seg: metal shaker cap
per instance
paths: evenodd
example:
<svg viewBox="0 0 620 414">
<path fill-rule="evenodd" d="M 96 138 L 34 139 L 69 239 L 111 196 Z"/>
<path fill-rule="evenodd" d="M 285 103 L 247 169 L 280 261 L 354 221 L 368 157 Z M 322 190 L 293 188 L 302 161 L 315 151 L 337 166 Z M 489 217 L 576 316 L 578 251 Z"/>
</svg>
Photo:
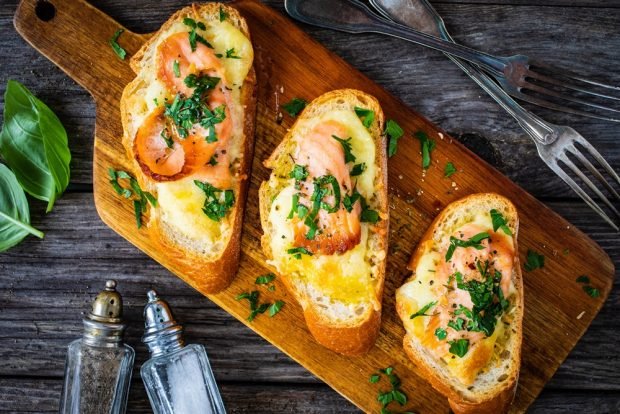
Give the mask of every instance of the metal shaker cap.
<svg viewBox="0 0 620 414">
<path fill-rule="evenodd" d="M 121 323 L 123 307 L 121 295 L 116 290 L 117 281 L 113 280 L 107 280 L 106 282 L 105 289 L 99 293 L 92 304 L 92 310 L 87 316 L 88 319 L 100 322 L 113 323 Z"/>
<path fill-rule="evenodd" d="M 183 331 L 183 327 L 177 323 L 167 302 L 159 298 L 157 294 L 154 290 L 150 290 L 147 294 L 148 301 L 144 308 L 145 330 L 142 340 L 147 346 L 153 356 L 184 347 L 184 341 L 182 335 Z"/>
</svg>

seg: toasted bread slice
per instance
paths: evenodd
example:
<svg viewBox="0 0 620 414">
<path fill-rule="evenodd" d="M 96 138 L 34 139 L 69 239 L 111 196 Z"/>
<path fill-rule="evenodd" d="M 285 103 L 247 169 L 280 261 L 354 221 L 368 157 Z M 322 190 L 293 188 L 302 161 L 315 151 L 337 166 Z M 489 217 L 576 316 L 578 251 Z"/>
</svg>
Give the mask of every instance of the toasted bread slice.
<svg viewBox="0 0 620 414">
<path fill-rule="evenodd" d="M 448 205 L 434 221 L 418 245 L 409 265 L 412 275 L 396 292 L 396 306 L 407 332 L 404 341 L 404 349 L 421 373 L 436 389 L 447 397 L 454 413 L 497 413 L 506 412 L 514 397 L 520 368 L 523 308 L 523 287 L 517 247 L 518 215 L 514 205 L 504 197 L 492 193 L 471 195 Z M 469 246 L 462 246 L 458 240 L 469 241 Z"/>
<path fill-rule="evenodd" d="M 357 90 L 346 89 L 329 92 L 317 98 L 308 105 L 265 164 L 272 172 L 268 181 L 263 182 L 259 192 L 261 221 L 264 232 L 262 244 L 267 259 L 302 306 L 309 329 L 319 343 L 337 352 L 348 355 L 364 354 L 373 346 L 379 331 L 386 256 L 388 225 L 386 140 L 382 134 L 384 121 L 382 110 L 375 98 Z M 355 111 L 356 106 L 373 112 L 374 119 L 365 126 Z M 346 208 L 345 203 L 355 190 L 365 201 L 355 197 Z M 340 190 L 340 201 L 335 194 L 335 182 Z"/>
<path fill-rule="evenodd" d="M 256 78 L 253 66 L 253 50 L 247 23 L 234 7 L 218 3 L 188 6 L 176 12 L 143 46 L 130 61 L 137 76 L 124 90 L 121 102 L 121 113 L 124 132 L 123 143 L 141 187 L 153 193 L 158 199 L 158 207 L 152 208 L 148 225 L 152 239 L 160 244 L 187 283 L 204 293 L 215 293 L 227 287 L 235 276 L 238 265 L 242 220 L 252 158 L 256 105 Z M 187 124 L 183 124 L 183 117 L 192 111 L 199 111 Z"/>
</svg>

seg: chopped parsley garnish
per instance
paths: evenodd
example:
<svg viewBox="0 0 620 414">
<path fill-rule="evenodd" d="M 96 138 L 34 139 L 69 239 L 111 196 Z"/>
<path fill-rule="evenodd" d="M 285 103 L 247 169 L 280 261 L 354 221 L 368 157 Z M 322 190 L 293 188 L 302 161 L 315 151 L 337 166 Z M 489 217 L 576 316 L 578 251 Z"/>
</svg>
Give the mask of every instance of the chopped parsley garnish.
<svg viewBox="0 0 620 414">
<path fill-rule="evenodd" d="M 388 149 L 388 156 L 391 157 L 396 154 L 397 150 L 398 141 L 404 134 L 403 130 L 396 121 L 389 119 L 391 120 L 387 120 L 385 129 L 384 133 L 388 136 L 389 140 Z"/>
<path fill-rule="evenodd" d="M 183 19 L 183 23 L 191 28 L 191 30 L 189 33 L 189 41 L 192 52 L 196 51 L 197 42 L 201 43 L 210 48 L 213 49 L 213 46 L 203 37 L 196 32 L 196 29 L 206 30 L 206 26 L 201 22 L 197 22 L 193 19 L 187 17 Z"/>
<path fill-rule="evenodd" d="M 171 136 L 168 135 L 168 129 L 166 128 L 162 129 L 162 130 L 160 135 L 166 144 L 166 145 L 168 148 L 172 148 L 174 144 L 174 141 Z"/>
<path fill-rule="evenodd" d="M 278 300 L 272 304 L 269 308 L 269 316 L 272 317 L 276 315 L 281 309 L 284 305 L 285 304 L 282 300 Z"/>
<path fill-rule="evenodd" d="M 121 170 L 117 171 L 109 167 L 108 172 L 111 180 L 109 181 L 116 193 L 126 198 L 130 198 L 133 194 L 138 198 L 133 200 L 134 212 L 137 227 L 141 229 L 141 216 L 146 210 L 147 204 L 150 203 L 153 207 L 157 207 L 157 199 L 149 192 L 143 191 L 139 185 L 138 181 L 132 176 L 126 172 Z M 121 186 L 118 181 L 120 179 L 124 179 L 129 180 L 130 189 Z"/>
<path fill-rule="evenodd" d="M 457 170 L 452 162 L 447 162 L 447 163 L 444 169 L 444 177 L 448 178 L 457 172 Z"/>
<path fill-rule="evenodd" d="M 350 172 L 350 176 L 358 176 L 362 174 L 366 169 L 366 163 L 362 163 L 358 164 L 355 164 Z"/>
<path fill-rule="evenodd" d="M 293 257 L 297 259 L 301 259 L 301 255 L 304 254 L 310 256 L 314 255 L 304 247 L 294 247 L 296 248 L 291 248 L 287 250 L 287 253 L 293 255 Z"/>
<path fill-rule="evenodd" d="M 118 29 L 111 38 L 110 37 L 109 43 L 111 47 L 115 53 L 121 60 L 125 59 L 127 53 L 125 49 L 124 49 L 119 45 L 117 41 L 120 36 L 124 31 L 124 29 Z"/>
<path fill-rule="evenodd" d="M 362 199 L 361 195 L 355 188 L 350 196 L 349 195 L 345 195 L 343 199 L 343 204 L 345 208 L 348 212 L 351 212 L 355 203 L 356 202 L 361 199 Z"/>
<path fill-rule="evenodd" d="M 241 57 L 237 55 L 236 54 L 235 48 L 231 48 L 226 50 L 226 58 L 233 59 L 241 59 Z"/>
<path fill-rule="evenodd" d="M 355 162 L 356 158 L 353 154 L 352 151 L 352 147 L 350 142 L 352 138 L 350 137 L 346 139 L 339 138 L 338 136 L 332 134 L 332 138 L 336 139 L 341 145 L 343 149 L 344 153 L 344 157 L 345 163 L 354 162 Z"/>
<path fill-rule="evenodd" d="M 434 333 L 436 337 L 440 340 L 444 340 L 447 336 L 447 331 L 443 328 L 440 327 L 436 329 Z"/>
<path fill-rule="evenodd" d="M 320 207 L 330 213 L 335 213 L 340 209 L 341 197 L 340 186 L 336 178 L 332 175 L 324 175 L 314 180 L 314 192 L 311 198 L 313 202 L 320 201 Z M 325 195 L 334 195 L 334 202 L 331 206 L 326 202 L 322 200 Z M 331 187 L 331 192 L 327 189 L 323 188 L 324 186 Z"/>
<path fill-rule="evenodd" d="M 391 386 L 391 390 L 387 391 L 379 391 L 377 399 L 382 405 L 381 413 L 389 413 L 387 406 L 394 401 L 398 402 L 401 406 L 406 404 L 408 399 L 407 395 L 400 389 L 401 383 L 400 379 L 393 371 L 392 367 L 379 370 L 380 374 L 372 374 L 368 382 L 375 384 L 379 382 L 382 374 L 386 376 Z"/>
<path fill-rule="evenodd" d="M 453 320 L 448 322 L 448 326 L 458 332 L 459 331 L 463 330 L 465 328 L 464 323 L 465 325 L 465 320 L 461 318 L 456 318 Z"/>
<path fill-rule="evenodd" d="M 222 22 L 228 18 L 229 14 L 225 11 L 223 10 L 221 5 L 220 4 L 219 11 L 219 21 Z"/>
<path fill-rule="evenodd" d="M 489 239 L 490 235 L 486 232 L 482 232 L 475 235 L 467 240 L 458 239 L 452 236 L 450 238 L 450 244 L 445 256 L 445 261 L 448 262 L 452 257 L 456 248 L 459 247 L 473 247 L 480 251 L 485 247 L 480 243 L 485 239 Z"/>
<path fill-rule="evenodd" d="M 361 222 L 368 222 L 373 224 L 377 223 L 380 219 L 379 213 L 377 211 L 369 209 L 363 209 L 361 213 L 360 218 Z"/>
<path fill-rule="evenodd" d="M 286 113 L 287 112 L 291 117 L 295 117 L 306 107 L 307 103 L 308 102 L 303 99 L 294 97 L 291 101 L 290 101 L 282 106 L 282 107 Z"/>
<path fill-rule="evenodd" d="M 590 279 L 589 277 L 585 275 L 582 275 L 575 279 L 575 282 L 579 283 L 583 283 L 587 285 L 588 284 L 590 283 Z"/>
<path fill-rule="evenodd" d="M 212 220 L 218 222 L 222 219 L 233 206 L 235 202 L 234 192 L 230 189 L 224 190 L 217 188 L 207 182 L 202 182 L 198 180 L 194 180 L 194 184 L 205 193 L 206 197 L 202 211 Z"/>
<path fill-rule="evenodd" d="M 590 297 L 595 298 L 599 297 L 600 296 L 600 292 L 598 289 L 591 286 L 583 286 L 583 289 Z"/>
<path fill-rule="evenodd" d="M 212 166 L 216 166 L 218 164 L 217 157 L 216 155 L 213 155 L 208 162 L 208 164 Z"/>
<path fill-rule="evenodd" d="M 357 116 L 362 120 L 362 124 L 367 128 L 371 127 L 373 120 L 374 122 L 375 115 L 374 111 L 368 109 L 362 108 L 356 106 L 355 105 L 354 110 Z"/>
<path fill-rule="evenodd" d="M 467 339 L 459 339 L 451 341 L 447 342 L 450 344 L 449 352 L 457 356 L 462 358 L 468 352 L 469 346 L 469 340 Z"/>
<path fill-rule="evenodd" d="M 376 211 L 369 208 L 366 200 L 355 188 L 351 195 L 346 195 L 343 199 L 343 205 L 348 212 L 351 212 L 356 202 L 359 200 L 361 204 L 362 210 L 360 217 L 361 222 L 368 222 L 373 224 L 377 223 L 380 219 L 379 213 Z"/>
<path fill-rule="evenodd" d="M 431 162 L 431 158 L 430 154 L 434 149 L 436 145 L 435 141 L 430 139 L 427 134 L 423 131 L 417 131 L 414 135 L 420 142 L 421 146 L 422 158 L 422 167 L 425 169 L 429 169 Z"/>
<path fill-rule="evenodd" d="M 268 284 L 272 282 L 276 277 L 274 273 L 267 273 L 267 274 L 256 277 L 255 284 L 260 285 Z"/>
<path fill-rule="evenodd" d="M 526 271 L 532 271 L 536 269 L 544 267 L 544 259 L 545 259 L 544 255 L 538 253 L 532 250 L 528 250 L 527 255 L 527 259 L 524 267 Z"/>
<path fill-rule="evenodd" d="M 183 97 L 181 94 L 177 94 L 172 103 L 165 102 L 165 108 L 164 115 L 169 118 L 174 122 L 177 132 L 180 138 L 187 138 L 192 127 L 197 124 L 208 130 L 205 140 L 210 143 L 217 141 L 215 130 L 215 125 L 224 121 L 226 117 L 225 109 L 225 105 L 223 104 L 211 110 L 206 102 L 206 96 L 210 90 L 214 89 L 220 80 L 219 78 L 206 75 L 200 76 L 190 74 L 184 80 L 185 85 L 194 89 L 192 96 L 188 98 Z"/>
<path fill-rule="evenodd" d="M 178 60 L 174 60 L 173 65 L 173 72 L 175 76 L 177 78 L 181 76 L 180 71 L 179 64 Z"/>
<path fill-rule="evenodd" d="M 252 322 L 258 314 L 264 313 L 271 305 L 270 303 L 266 303 L 260 304 L 258 302 L 259 296 L 259 292 L 255 290 L 251 292 L 246 292 L 239 294 L 236 298 L 237 301 L 244 299 L 247 299 L 249 303 L 251 312 L 247 319 L 250 322 Z"/>
<path fill-rule="evenodd" d="M 410 316 L 410 320 L 420 316 L 433 316 L 425 313 L 429 310 L 429 309 L 437 304 L 437 302 L 436 301 L 432 301 L 427 304 Z"/>
<path fill-rule="evenodd" d="M 502 229 L 505 234 L 512 237 L 513 233 L 508 226 L 506 221 L 502 214 L 496 209 L 491 209 L 490 214 L 492 222 L 493 229 L 496 233 L 498 229 Z"/>
<path fill-rule="evenodd" d="M 289 175 L 289 177 L 294 179 L 297 181 L 303 181 L 307 178 L 309 174 L 307 170 L 306 166 L 295 164 L 294 168 L 293 169 Z"/>
</svg>

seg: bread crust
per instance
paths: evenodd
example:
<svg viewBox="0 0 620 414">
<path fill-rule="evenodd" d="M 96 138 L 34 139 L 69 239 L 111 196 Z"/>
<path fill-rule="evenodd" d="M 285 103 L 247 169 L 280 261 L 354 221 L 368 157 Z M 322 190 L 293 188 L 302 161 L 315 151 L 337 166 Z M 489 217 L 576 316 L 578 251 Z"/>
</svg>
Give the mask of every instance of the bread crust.
<svg viewBox="0 0 620 414">
<path fill-rule="evenodd" d="M 515 394 L 518 380 L 521 357 L 522 331 L 522 320 L 524 311 L 523 286 L 521 268 L 518 254 L 515 254 L 513 269 L 513 281 L 517 294 L 517 302 L 515 308 L 516 331 L 511 334 L 515 336 L 516 345 L 510 355 L 514 368 L 511 372 L 507 372 L 508 378 L 504 381 L 498 384 L 492 395 L 480 395 L 473 399 L 469 400 L 440 376 L 411 345 L 413 339 L 411 335 L 406 334 L 403 340 L 403 347 L 407 355 L 414 363 L 421 377 L 425 378 L 434 388 L 448 398 L 450 406 L 455 414 L 493 414 L 506 412 L 511 404 Z M 518 252 L 518 230 L 519 224 L 516 210 L 510 201 L 504 197 L 494 193 L 483 193 L 470 195 L 454 202 L 447 206 L 433 221 L 421 239 L 411 258 L 408 266 L 409 270 L 415 270 L 420 259 L 425 253 L 427 243 L 433 243 L 433 235 L 438 225 L 448 214 L 470 203 L 477 201 L 489 201 L 498 200 L 512 207 L 515 219 L 513 239 L 515 252 Z M 410 316 L 405 314 L 403 307 L 397 302 L 397 311 L 402 319 Z"/>
<path fill-rule="evenodd" d="M 199 254 L 193 252 L 167 237 L 158 214 L 152 214 L 148 224 L 151 239 L 168 254 L 168 259 L 175 263 L 176 274 L 192 287 L 205 294 L 213 294 L 221 291 L 230 285 L 237 272 L 241 246 L 241 233 L 246 199 L 251 173 L 253 155 L 256 106 L 256 75 L 253 64 L 241 87 L 240 105 L 244 106 L 242 155 L 239 166 L 238 196 L 232 214 L 230 240 L 217 260 L 208 260 Z M 176 22 L 191 13 L 197 17 L 204 16 L 219 16 L 220 6 L 228 15 L 228 19 L 251 41 L 249 30 L 246 22 L 234 7 L 220 3 L 193 4 L 174 13 L 162 26 L 140 49 L 130 60 L 130 66 L 137 75 L 141 69 L 140 64 L 145 55 L 158 39 L 160 33 L 164 33 Z M 128 116 L 127 98 L 140 80 L 138 77 L 126 87 L 121 100 L 121 115 L 125 132 L 123 143 L 129 158 L 134 161 L 134 172 L 141 183 L 145 182 L 146 178 L 135 161 L 131 137 L 127 135 Z"/>
<path fill-rule="evenodd" d="M 264 163 L 266 167 L 272 169 L 276 167 L 276 158 L 287 151 L 289 142 L 299 121 L 310 117 L 313 110 L 334 100 L 338 100 L 364 102 L 365 107 L 375 111 L 375 123 L 371 132 L 375 142 L 376 164 L 380 171 L 380 178 L 377 183 L 376 193 L 378 202 L 377 206 L 383 219 L 375 226 L 376 232 L 381 236 L 379 249 L 386 252 L 389 221 L 389 214 L 387 192 L 387 160 L 386 137 L 382 134 L 384 123 L 384 116 L 378 101 L 373 97 L 357 90 L 349 89 L 330 91 L 318 97 L 309 104 L 300 115 L 296 122 L 270 156 Z M 371 309 L 367 314 L 365 319 L 354 325 L 335 325 L 318 313 L 297 290 L 289 276 L 275 271 L 288 289 L 302 305 L 306 322 L 310 331 L 318 343 L 340 354 L 354 356 L 365 354 L 372 348 L 379 334 L 381 322 L 381 309 Z M 259 195 L 261 223 L 264 233 L 261 239 L 262 249 L 268 261 L 273 259 L 270 248 L 270 236 L 266 230 L 269 226 L 268 217 L 271 204 L 268 181 L 264 181 L 261 185 Z M 385 274 L 386 259 L 379 264 L 377 279 L 378 280 L 375 292 L 378 303 L 381 303 Z"/>
</svg>

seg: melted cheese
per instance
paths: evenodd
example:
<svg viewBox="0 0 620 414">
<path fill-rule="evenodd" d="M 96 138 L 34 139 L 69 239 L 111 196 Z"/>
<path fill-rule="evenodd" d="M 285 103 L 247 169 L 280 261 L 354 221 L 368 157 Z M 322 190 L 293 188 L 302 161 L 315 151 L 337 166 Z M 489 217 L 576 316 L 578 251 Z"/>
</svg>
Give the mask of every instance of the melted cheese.
<svg viewBox="0 0 620 414">
<path fill-rule="evenodd" d="M 226 230 L 228 216 L 217 223 L 206 216 L 202 210 L 206 196 L 193 182 L 192 176 L 178 181 L 156 183 L 159 210 L 163 220 L 177 232 L 188 238 L 208 243 L 216 243 Z M 243 137 L 243 108 L 240 101 L 240 88 L 252 65 L 253 59 L 253 51 L 251 42 L 243 33 L 227 21 L 204 21 L 207 27 L 207 31 L 197 31 L 213 45 L 215 52 L 223 55 L 222 61 L 224 66 L 226 79 L 232 89 L 231 98 L 235 104 L 233 108 L 229 108 L 235 121 L 233 129 L 230 146 L 227 151 L 230 159 L 234 160 L 242 155 L 241 141 Z M 161 106 L 165 97 L 171 98 L 170 93 L 166 91 L 164 85 L 153 76 L 147 88 L 143 98 L 150 112 L 156 107 L 154 98 Z M 160 38 L 163 40 L 173 34 L 180 32 L 188 32 L 188 27 L 181 22 L 177 22 Z M 234 54 L 241 59 L 226 58 L 226 51 L 234 48 Z"/>
</svg>

